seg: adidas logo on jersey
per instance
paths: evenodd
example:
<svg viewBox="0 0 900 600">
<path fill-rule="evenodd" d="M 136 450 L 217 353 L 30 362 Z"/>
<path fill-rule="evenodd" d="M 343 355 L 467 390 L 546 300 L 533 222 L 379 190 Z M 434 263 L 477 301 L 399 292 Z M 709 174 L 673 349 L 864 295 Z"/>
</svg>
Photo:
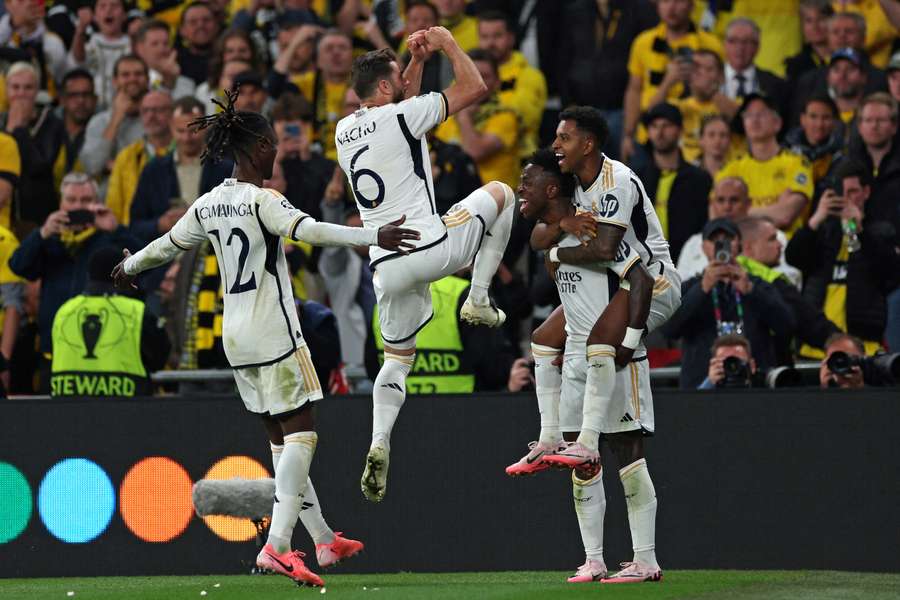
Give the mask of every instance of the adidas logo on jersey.
<svg viewBox="0 0 900 600">
<path fill-rule="evenodd" d="M 622 423 L 634 421 L 634 419 L 626 412 L 624 416 L 620 419 L 620 423 Z"/>
<path fill-rule="evenodd" d="M 399 384 L 395 383 L 387 383 L 389 384 L 384 384 L 380 387 L 386 388 L 393 389 L 402 393 L 403 389 Z"/>
</svg>

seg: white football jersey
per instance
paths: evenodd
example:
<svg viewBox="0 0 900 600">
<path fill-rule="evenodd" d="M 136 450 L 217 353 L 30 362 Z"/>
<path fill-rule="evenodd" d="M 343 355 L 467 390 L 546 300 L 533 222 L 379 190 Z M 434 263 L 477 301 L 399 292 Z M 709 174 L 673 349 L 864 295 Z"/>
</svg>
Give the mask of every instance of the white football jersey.
<svg viewBox="0 0 900 600">
<path fill-rule="evenodd" d="M 216 254 L 224 291 L 223 346 L 230 365 L 234 368 L 267 365 L 287 357 L 303 343 L 289 272 L 281 240 L 284 236 L 296 240 L 297 227 L 308 215 L 291 205 L 284 196 L 276 191 L 232 179 L 227 180 L 196 200 L 169 233 L 171 242 L 182 249 L 189 249 L 209 238 Z"/>
<path fill-rule="evenodd" d="M 576 186 L 574 202 L 578 210 L 590 212 L 598 222 L 609 224 L 623 228 L 626 232 L 623 240 L 639 254 L 649 271 L 654 264 L 662 262 L 674 268 L 669 249 L 669 245 L 663 234 L 662 227 L 656 214 L 655 209 L 640 180 L 632 170 L 623 163 L 604 156 L 599 174 L 586 190 L 580 185 Z"/>
<path fill-rule="evenodd" d="M 597 320 L 606 308 L 612 296 L 618 288 L 618 282 L 640 258 L 638 254 L 630 249 L 629 245 L 623 240 L 620 245 L 615 261 L 578 265 L 560 263 L 555 276 L 555 281 L 563 307 L 566 319 L 566 333 L 573 341 L 584 343 Z M 559 248 L 580 246 L 581 240 L 567 233 L 559 242 Z M 610 278 L 610 274 L 617 276 Z"/>
<path fill-rule="evenodd" d="M 448 117 L 447 100 L 442 93 L 433 92 L 399 102 L 377 107 L 361 108 L 338 122 L 335 138 L 339 164 L 347 176 L 365 227 L 377 228 L 406 216 L 404 227 L 416 230 L 421 234 L 421 239 L 412 243 L 420 248 L 435 244 L 446 236 L 446 230 L 436 210 L 430 155 L 424 135 Z M 372 265 L 394 252 L 375 247 L 369 250 Z"/>
</svg>

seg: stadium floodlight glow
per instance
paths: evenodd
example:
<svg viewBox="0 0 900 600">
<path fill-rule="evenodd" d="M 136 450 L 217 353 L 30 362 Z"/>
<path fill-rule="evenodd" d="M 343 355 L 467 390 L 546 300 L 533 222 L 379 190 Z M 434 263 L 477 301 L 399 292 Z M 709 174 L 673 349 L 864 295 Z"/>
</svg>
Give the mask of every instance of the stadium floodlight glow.
<svg viewBox="0 0 900 600">
<path fill-rule="evenodd" d="M 85 458 L 69 458 L 56 463 L 47 473 L 40 484 L 38 492 L 38 510 L 43 523 L 51 534 L 63 542 L 72 543 L 84 543 L 93 540 L 105 531 L 109 524 L 115 509 L 115 491 L 108 475 L 99 465 Z"/>
<path fill-rule="evenodd" d="M 11 464 L 0 461 L 0 544 L 6 543 L 18 537 L 28 525 L 32 512 L 32 492 L 27 480 L 22 473 Z"/>
<path fill-rule="evenodd" d="M 119 498 L 121 516 L 129 530 L 142 540 L 148 542 L 168 542 L 182 534 L 189 524 L 193 514 L 192 497 L 192 479 L 180 464 L 168 457 L 154 456 L 142 459 L 131 468 L 122 480 Z"/>
<path fill-rule="evenodd" d="M 236 477 L 251 479 L 269 478 L 270 474 L 265 467 L 251 457 L 235 455 L 223 458 L 215 463 L 206 474 L 204 479 L 215 480 L 230 479 Z M 226 541 L 241 542 L 253 539 L 256 534 L 256 528 L 251 520 L 242 518 L 217 515 L 203 517 L 204 521 L 214 534 Z"/>
</svg>

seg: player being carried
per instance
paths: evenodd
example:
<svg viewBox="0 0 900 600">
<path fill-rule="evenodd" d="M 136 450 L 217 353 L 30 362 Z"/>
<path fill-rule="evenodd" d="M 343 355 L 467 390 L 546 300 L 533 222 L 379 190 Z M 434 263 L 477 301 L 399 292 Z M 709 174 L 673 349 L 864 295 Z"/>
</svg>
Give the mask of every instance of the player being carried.
<svg viewBox="0 0 900 600">
<path fill-rule="evenodd" d="M 622 241 L 614 261 L 580 265 L 562 265 L 552 270 L 562 303 L 532 335 L 536 385 L 541 416 L 541 439 L 531 443 L 528 455 L 506 469 L 507 474 L 514 476 L 538 473 L 552 466 L 545 458 L 569 447 L 559 432 L 568 440 L 585 437 L 583 423 L 595 422 L 622 465 L 634 462 L 628 454 L 623 433 L 638 427 L 652 431 L 654 426 L 646 357 L 638 339 L 634 348 L 618 347 L 615 361 L 622 369 L 614 373 L 608 400 L 602 406 L 589 400 L 586 385 L 589 376 L 586 346 L 621 344 L 627 328 L 643 330 L 650 310 L 653 281 L 639 257 Z M 555 227 L 559 224 L 567 233 L 560 242 L 561 248 L 581 245 L 580 236 L 587 235 L 583 215 L 576 216 L 571 199 L 575 181 L 561 172 L 553 151 L 541 150 L 532 157 L 524 170 L 519 188 L 523 217 Z M 597 581 L 613 582 L 658 580 L 662 573 L 658 569 L 641 578 L 615 576 L 609 579 L 603 556 L 603 524 L 606 503 L 599 460 L 587 458 L 571 464 L 575 507 L 586 555 L 585 562 L 568 581 L 574 583 Z M 653 528 L 646 528 L 648 507 L 640 505 L 635 512 L 627 499 L 633 540 L 653 539 Z M 564 346 L 562 376 L 555 363 Z M 635 547 L 641 547 L 643 558 L 647 553 L 646 542 L 636 541 Z M 629 473 L 622 481 L 627 487 L 634 477 Z M 655 498 L 647 502 L 655 513 Z M 615 283 L 620 276 L 623 281 L 617 291 Z M 642 356 L 631 359 L 636 348 Z"/>
<path fill-rule="evenodd" d="M 656 580 L 660 574 L 654 551 L 656 501 L 643 453 L 643 434 L 654 431 L 649 379 L 635 377 L 633 410 L 624 409 L 613 419 L 621 392 L 615 385 L 615 363 L 622 365 L 641 341 L 645 330 L 653 331 L 665 322 L 680 305 L 680 281 L 673 265 L 656 215 L 639 179 L 622 163 L 608 159 L 599 150 L 607 136 L 606 124 L 599 112 L 589 107 L 577 107 L 562 112 L 554 146 L 560 170 L 577 175 L 575 202 L 578 212 L 591 215 L 592 219 L 576 219 L 570 229 L 590 241 L 579 245 L 576 237 L 553 247 L 565 221 L 537 226 L 531 240 L 534 247 L 550 249 L 549 258 L 555 270 L 557 265 L 588 265 L 615 259 L 621 241 L 638 254 L 655 279 L 649 315 L 645 327 L 624 326 L 626 315 L 605 314 L 597 324 L 607 337 L 607 343 L 596 343 L 597 326 L 592 332 L 586 351 L 589 368 L 585 377 L 584 411 L 579 436 L 575 444 L 561 444 L 559 410 L 561 377 L 554 365 L 562 348 L 561 324 L 569 318 L 556 313 L 533 337 L 537 396 L 542 424 L 540 438 L 527 455 L 506 470 L 512 475 L 536 472 L 550 465 L 574 468 L 599 463 L 598 437 L 601 431 L 623 467 L 620 472 L 626 492 L 636 558 L 609 581 L 622 582 Z M 594 575 L 606 573 L 602 561 L 595 562 L 590 556 L 573 580 L 580 581 L 584 571 Z M 591 497 L 602 496 L 602 489 Z"/>
<path fill-rule="evenodd" d="M 361 102 L 361 108 L 338 123 L 335 136 L 339 163 L 346 174 L 366 228 L 389 223 L 405 213 L 408 225 L 421 232 L 421 239 L 408 254 L 373 249 L 370 256 L 384 347 L 384 362 L 374 382 L 372 439 L 361 482 L 363 494 L 372 502 L 382 501 L 386 491 L 391 431 L 405 399 L 405 381 L 415 359 L 416 334 L 433 316 L 429 284 L 474 263 L 470 291 L 459 316 L 468 323 L 501 326 L 506 316 L 489 300 L 488 289 L 507 245 L 514 215 L 515 199 L 513 191 L 506 183 L 491 181 L 450 208 L 443 218 L 435 212 L 431 162 L 424 135 L 453 114 L 477 101 L 487 90 L 478 69 L 445 28 L 435 27 L 412 34 L 407 41 L 413 59 L 402 75 L 395 57 L 389 50 L 374 51 L 355 59 L 351 83 Z M 453 68 L 456 82 L 443 92 L 417 96 L 425 58 L 433 52 L 444 51 Z"/>
<path fill-rule="evenodd" d="M 198 129 L 209 128 L 203 160 L 219 161 L 226 154 L 235 160 L 233 176 L 196 200 L 173 228 L 133 256 L 125 249 L 125 258 L 112 272 L 117 285 L 130 284 L 137 274 L 172 261 L 181 253 L 209 240 L 215 252 L 224 285 L 223 345 L 241 397 L 247 409 L 262 416 L 272 448 L 275 477 L 275 498 L 268 541 L 257 557 L 257 565 L 289 577 L 299 584 L 323 585 L 322 579 L 303 564 L 303 552 L 291 551 L 291 534 L 305 504 L 303 522 L 315 541 L 318 561 L 323 568 L 360 551 L 363 545 L 331 531 L 325 522 L 308 473 L 317 442 L 312 405 L 323 396 L 308 349 L 301 332 L 281 237 L 318 245 L 377 245 L 386 250 L 404 252 L 419 235 L 413 230 L 398 228 L 404 218 L 377 228 L 352 228 L 318 222 L 290 204 L 284 196 L 263 186 L 263 180 L 271 178 L 278 138 L 262 114 L 233 110 L 237 90 L 227 93 L 227 103 L 218 114 L 195 120 L 191 125 Z"/>
</svg>

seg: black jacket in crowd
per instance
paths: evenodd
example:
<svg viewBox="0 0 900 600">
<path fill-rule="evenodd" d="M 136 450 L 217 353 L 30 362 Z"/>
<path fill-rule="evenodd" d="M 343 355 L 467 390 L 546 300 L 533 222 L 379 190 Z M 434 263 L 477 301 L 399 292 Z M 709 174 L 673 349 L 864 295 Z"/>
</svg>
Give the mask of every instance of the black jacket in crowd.
<svg viewBox="0 0 900 600">
<path fill-rule="evenodd" d="M 603 39 L 597 39 L 597 22 L 599 14 L 596 0 L 574 0 L 563 4 L 560 10 L 562 14 L 561 31 L 566 32 L 559 41 L 558 54 L 560 58 L 558 75 L 562 105 L 589 105 L 606 110 L 620 109 L 629 77 L 627 66 L 632 41 L 640 33 L 655 26 L 659 22 L 654 4 L 646 0 L 610 0 L 609 13 L 602 26 Z M 544 2 L 538 4 L 554 4 Z"/>
<path fill-rule="evenodd" d="M 64 123 L 54 115 L 50 107 L 38 108 L 38 118 L 28 126 L 16 128 L 11 134 L 16 141 L 21 159 L 21 173 L 11 210 L 11 223 L 24 221 L 34 226 L 43 224 L 48 215 L 59 208 L 59 193 L 54 183 L 53 168 L 61 147 L 67 139 Z M 16 232 L 22 234 L 21 230 Z"/>
<path fill-rule="evenodd" d="M 717 334 L 712 295 L 704 292 L 701 285 L 702 274 L 682 283 L 682 305 L 662 328 L 667 337 L 682 339 L 682 363 L 680 375 L 680 385 L 682 389 L 696 389 L 706 377 L 711 356 L 710 351 Z M 760 370 L 765 371 L 777 365 L 775 351 L 775 336 L 787 338 L 795 331 L 796 321 L 790 308 L 773 287 L 761 279 L 750 274 L 753 290 L 742 298 L 744 317 L 744 334 L 751 343 L 754 358 Z M 730 287 L 722 288 L 719 297 L 724 321 L 737 321 L 735 297 Z"/>
<path fill-rule="evenodd" d="M 866 220 L 860 236 L 861 250 L 850 253 L 847 263 L 846 284 L 847 288 L 846 305 L 847 328 L 849 333 L 865 340 L 882 340 L 886 319 L 886 295 L 889 290 L 890 281 L 895 275 L 889 265 L 898 261 L 889 240 L 883 238 L 876 223 Z M 837 257 L 844 236 L 840 218 L 828 217 L 816 231 L 805 226 L 795 232 L 786 249 L 786 260 L 804 273 L 804 297 L 816 307 L 823 310 L 828 286 L 832 281 Z"/>
<path fill-rule="evenodd" d="M 712 187 L 712 179 L 707 172 L 685 161 L 680 157 L 676 176 L 671 189 L 667 206 L 668 220 L 668 238 L 671 256 L 676 260 L 688 238 L 702 230 L 708 219 L 709 194 Z M 656 191 L 661 172 L 652 160 L 648 165 L 637 173 L 651 197 L 656 202 Z"/>
</svg>

